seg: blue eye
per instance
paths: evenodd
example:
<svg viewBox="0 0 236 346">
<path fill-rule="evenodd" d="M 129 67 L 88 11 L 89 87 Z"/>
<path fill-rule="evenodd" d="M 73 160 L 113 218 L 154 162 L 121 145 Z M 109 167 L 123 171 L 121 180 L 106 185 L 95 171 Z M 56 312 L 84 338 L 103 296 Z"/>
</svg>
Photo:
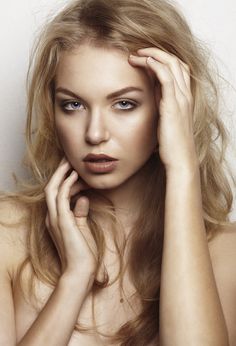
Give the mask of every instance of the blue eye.
<svg viewBox="0 0 236 346">
<path fill-rule="evenodd" d="M 130 110 L 134 109 L 137 105 L 134 103 L 130 101 L 126 100 L 122 100 L 122 101 L 117 102 L 114 107 L 115 108 L 121 110 Z"/>
<path fill-rule="evenodd" d="M 66 111 L 70 111 L 79 110 L 81 108 L 82 104 L 80 102 L 76 101 L 71 101 L 69 102 L 63 102 L 61 105 L 62 109 Z"/>
</svg>

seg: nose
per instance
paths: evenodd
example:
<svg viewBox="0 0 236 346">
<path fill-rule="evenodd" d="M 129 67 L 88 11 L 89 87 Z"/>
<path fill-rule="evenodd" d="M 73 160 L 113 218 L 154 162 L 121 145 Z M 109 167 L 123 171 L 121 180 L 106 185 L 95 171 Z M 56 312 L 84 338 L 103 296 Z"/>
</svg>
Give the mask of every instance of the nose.
<svg viewBox="0 0 236 346">
<path fill-rule="evenodd" d="M 87 125 L 85 137 L 86 142 L 90 144 L 98 144 L 109 139 L 109 133 L 106 124 L 106 120 L 104 115 L 101 111 L 97 110 L 90 113 L 89 122 Z"/>
</svg>

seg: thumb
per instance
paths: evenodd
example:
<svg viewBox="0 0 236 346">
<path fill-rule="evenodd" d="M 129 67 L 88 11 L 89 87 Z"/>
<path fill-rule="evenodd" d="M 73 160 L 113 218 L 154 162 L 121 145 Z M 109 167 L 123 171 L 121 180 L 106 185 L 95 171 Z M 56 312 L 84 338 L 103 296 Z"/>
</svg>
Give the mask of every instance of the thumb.
<svg viewBox="0 0 236 346">
<path fill-rule="evenodd" d="M 87 197 L 83 196 L 77 199 L 73 212 L 76 219 L 76 222 L 78 226 L 88 226 L 87 221 L 87 219 L 89 211 L 89 200 Z"/>
</svg>

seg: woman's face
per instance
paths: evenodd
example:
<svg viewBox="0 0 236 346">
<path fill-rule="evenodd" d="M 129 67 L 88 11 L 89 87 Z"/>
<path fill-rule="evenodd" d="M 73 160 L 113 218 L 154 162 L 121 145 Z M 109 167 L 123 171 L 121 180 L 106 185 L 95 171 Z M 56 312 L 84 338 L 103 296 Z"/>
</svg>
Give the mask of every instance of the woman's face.
<svg viewBox="0 0 236 346">
<path fill-rule="evenodd" d="M 55 120 L 58 136 L 66 156 L 81 178 L 94 188 L 99 189 L 108 189 L 117 187 L 130 178 L 142 168 L 149 158 L 157 144 L 157 109 L 154 94 L 153 81 L 144 69 L 132 67 L 128 61 L 128 55 L 116 49 L 94 47 L 86 44 L 71 52 L 65 52 L 62 57 L 57 71 L 55 87 Z M 88 153 L 97 154 L 104 154 L 117 159 L 115 168 L 109 172 L 97 172 L 91 171 L 83 160 Z"/>
</svg>

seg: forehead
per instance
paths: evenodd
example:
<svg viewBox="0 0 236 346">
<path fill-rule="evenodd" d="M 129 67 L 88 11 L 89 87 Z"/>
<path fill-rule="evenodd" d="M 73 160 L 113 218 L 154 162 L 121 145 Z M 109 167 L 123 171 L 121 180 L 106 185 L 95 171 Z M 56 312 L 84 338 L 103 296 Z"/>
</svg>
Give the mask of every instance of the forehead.
<svg viewBox="0 0 236 346">
<path fill-rule="evenodd" d="M 146 69 L 131 66 L 128 61 L 128 54 L 120 50 L 113 48 L 96 47 L 84 44 L 69 52 L 63 52 L 61 56 L 56 75 L 56 86 L 63 84 L 73 87 L 80 86 L 94 85 L 98 87 L 106 86 L 109 88 L 119 88 L 131 83 L 143 88 L 150 88 L 152 82 L 150 77 L 145 70 Z"/>
</svg>

